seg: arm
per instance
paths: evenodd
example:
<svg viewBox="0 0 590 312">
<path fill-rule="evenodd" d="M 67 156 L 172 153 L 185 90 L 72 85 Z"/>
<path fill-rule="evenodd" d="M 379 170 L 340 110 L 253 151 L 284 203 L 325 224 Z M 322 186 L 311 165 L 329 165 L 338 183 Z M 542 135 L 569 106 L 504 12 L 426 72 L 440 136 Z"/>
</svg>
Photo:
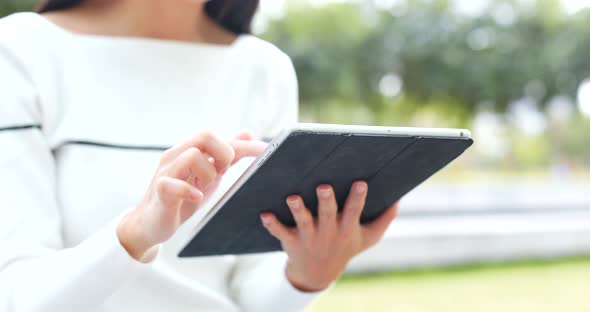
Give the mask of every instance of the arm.
<svg viewBox="0 0 590 312">
<path fill-rule="evenodd" d="M 61 311 L 70 310 L 83 311 L 97 306 L 137 271 L 139 264 L 127 255 L 115 235 L 115 223 L 111 223 L 76 247 L 64 249 L 61 234 L 61 219 L 56 197 L 55 162 L 42 129 L 42 114 L 37 102 L 39 97 L 25 67 L 8 48 L 0 44 L 0 84 L 3 88 L 0 94 L 0 153 L 0 250 L 0 311 Z"/>
<path fill-rule="evenodd" d="M 367 192 L 367 184 L 361 180 L 353 184 L 340 217 L 333 189 L 328 185 L 321 185 L 317 187 L 318 203 L 318 216 L 315 220 L 299 195 L 289 196 L 286 201 L 296 222 L 296 228 L 288 228 L 279 222 L 274 215 L 266 213 L 261 215 L 261 221 L 270 234 L 280 241 L 285 253 L 258 256 L 254 257 L 250 256 L 239 259 L 230 280 L 230 286 L 235 299 L 245 311 L 301 311 L 334 282 L 343 272 L 348 262 L 356 255 L 376 244 L 397 214 L 397 204 L 393 204 L 390 208 L 372 223 L 365 225 L 360 225 L 360 217 L 365 204 Z M 295 75 L 291 61 L 284 57 L 281 64 L 273 64 L 275 68 L 284 69 L 270 80 L 278 83 L 272 90 L 270 100 L 280 103 L 280 109 L 267 109 L 267 111 L 281 111 L 280 118 L 276 118 L 275 129 L 284 127 L 296 120 L 297 92 Z"/>
<path fill-rule="evenodd" d="M 271 254 L 239 257 L 229 280 L 232 296 L 245 311 L 301 311 L 323 292 L 304 292 L 294 287 L 288 280 L 285 274 L 285 268 L 287 261 L 286 253 L 280 252 Z M 266 80 L 270 85 L 265 96 L 264 107 L 257 109 L 256 113 L 264 112 L 265 116 L 260 116 L 261 121 L 256 131 L 263 138 L 271 138 L 277 135 L 282 129 L 290 124 L 297 122 L 298 116 L 298 96 L 297 79 L 293 65 L 288 56 L 282 53 L 275 53 L 272 58 L 268 58 L 270 71 Z"/>
<path fill-rule="evenodd" d="M 40 96 L 34 82 L 38 78 L 48 82 L 52 77 L 33 77 L 15 50 L 23 46 L 7 44 L 0 31 L 0 86 L 4 87 L 0 94 L 0 236 L 0 311 L 88 311 L 100 306 L 127 281 L 146 268 L 141 262 L 148 262 L 156 256 L 159 244 L 171 237 L 180 225 L 194 213 L 213 191 L 228 167 L 243 157 L 256 156 L 265 148 L 265 144 L 240 138 L 225 143 L 209 132 L 202 132 L 178 144 L 164 153 L 152 181 L 142 201 L 121 218 L 117 218 L 77 246 L 65 248 L 61 234 L 62 220 L 56 196 L 56 168 L 48 138 L 51 127 L 43 124 L 51 114 L 51 107 L 40 107 Z"/>
</svg>

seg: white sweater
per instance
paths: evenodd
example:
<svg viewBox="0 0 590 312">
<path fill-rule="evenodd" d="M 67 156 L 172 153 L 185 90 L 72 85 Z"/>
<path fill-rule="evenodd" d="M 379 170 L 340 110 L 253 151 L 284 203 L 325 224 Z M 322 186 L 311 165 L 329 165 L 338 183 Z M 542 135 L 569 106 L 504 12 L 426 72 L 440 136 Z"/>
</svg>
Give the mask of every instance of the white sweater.
<svg viewBox="0 0 590 312">
<path fill-rule="evenodd" d="M 118 217 L 140 201 L 156 168 L 161 152 L 178 141 L 204 129 L 212 129 L 223 137 L 230 137 L 243 128 L 250 128 L 262 138 L 272 137 L 284 126 L 297 119 L 297 85 L 294 70 L 289 58 L 275 47 L 252 36 L 243 35 L 231 46 L 186 43 L 152 39 L 104 37 L 69 33 L 36 13 L 18 13 L 0 20 L 0 311 L 238 311 L 300 311 L 317 295 L 296 291 L 286 279 L 284 272 L 286 256 L 280 253 L 244 257 L 233 256 L 179 259 L 177 253 L 189 238 L 191 228 L 248 164 L 244 161 L 232 169 L 213 199 L 185 224 L 171 240 L 163 245 L 155 261 L 149 264 L 141 264 L 130 258 L 120 244 L 115 232 Z"/>
</svg>

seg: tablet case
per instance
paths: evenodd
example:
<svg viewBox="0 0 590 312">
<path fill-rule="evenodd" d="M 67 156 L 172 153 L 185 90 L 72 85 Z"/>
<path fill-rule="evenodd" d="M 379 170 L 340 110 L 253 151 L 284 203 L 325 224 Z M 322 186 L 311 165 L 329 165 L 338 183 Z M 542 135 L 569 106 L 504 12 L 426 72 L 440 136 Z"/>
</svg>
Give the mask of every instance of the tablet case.
<svg viewBox="0 0 590 312">
<path fill-rule="evenodd" d="M 187 245 L 180 253 L 178 257 L 189 257 L 268 252 L 281 250 L 280 242 L 270 235 L 262 225 L 259 216 L 262 211 L 273 212 L 285 225 L 294 226 L 294 220 L 285 202 L 286 197 L 293 194 L 300 194 L 313 215 L 317 216 L 316 185 L 327 183 L 333 186 L 340 209 L 346 198 L 351 185 L 355 180 L 365 180 L 368 184 L 368 194 L 365 208 L 360 221 L 366 223 L 373 220 L 392 204 L 464 152 L 474 142 L 469 138 L 449 138 L 329 134 L 298 131 L 291 134 L 248 180 L 211 219 Z"/>
</svg>

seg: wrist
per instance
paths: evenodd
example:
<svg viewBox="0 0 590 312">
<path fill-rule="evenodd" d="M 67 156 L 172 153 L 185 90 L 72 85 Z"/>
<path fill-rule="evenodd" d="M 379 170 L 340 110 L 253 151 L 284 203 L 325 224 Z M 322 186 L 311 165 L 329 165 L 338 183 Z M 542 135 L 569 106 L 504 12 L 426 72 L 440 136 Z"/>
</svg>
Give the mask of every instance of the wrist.
<svg viewBox="0 0 590 312">
<path fill-rule="evenodd" d="M 297 270 L 293 269 L 291 266 L 287 265 L 285 269 L 285 274 L 287 279 L 292 286 L 298 290 L 304 292 L 318 292 L 326 289 L 330 286 L 333 281 L 326 281 L 328 282 L 322 281 L 314 280 L 310 278 L 306 278 L 303 274 L 298 273 Z"/>
<path fill-rule="evenodd" d="M 149 242 L 146 238 L 146 236 L 143 232 L 139 223 L 132 213 L 131 213 L 124 216 L 119 223 L 116 230 L 119 241 L 123 247 L 131 257 L 138 261 L 146 263 L 151 261 L 157 253 L 158 245 Z"/>
</svg>

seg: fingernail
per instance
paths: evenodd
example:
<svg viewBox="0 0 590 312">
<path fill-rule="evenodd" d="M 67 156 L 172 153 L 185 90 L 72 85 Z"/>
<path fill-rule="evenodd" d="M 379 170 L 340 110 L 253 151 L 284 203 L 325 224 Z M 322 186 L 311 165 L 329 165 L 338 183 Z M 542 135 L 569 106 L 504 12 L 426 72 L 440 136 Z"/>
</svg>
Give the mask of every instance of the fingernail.
<svg viewBox="0 0 590 312">
<path fill-rule="evenodd" d="M 357 182 L 355 186 L 355 190 L 357 194 L 362 194 L 366 192 L 367 186 L 365 183 L 361 182 Z"/>
<path fill-rule="evenodd" d="M 195 188 L 191 189 L 191 196 L 193 200 L 198 200 L 202 199 L 204 195 L 203 194 L 201 191 Z"/>
<path fill-rule="evenodd" d="M 260 217 L 263 224 L 263 225 L 267 226 L 271 224 L 270 223 L 271 221 L 269 216 L 267 215 L 261 215 Z"/>
<path fill-rule="evenodd" d="M 299 201 L 297 197 L 288 197 L 287 199 L 287 203 L 290 208 L 295 209 L 299 209 L 300 207 Z"/>
<path fill-rule="evenodd" d="M 320 186 L 318 189 L 318 193 L 321 198 L 326 199 L 330 196 L 330 187 L 328 186 Z"/>
</svg>

